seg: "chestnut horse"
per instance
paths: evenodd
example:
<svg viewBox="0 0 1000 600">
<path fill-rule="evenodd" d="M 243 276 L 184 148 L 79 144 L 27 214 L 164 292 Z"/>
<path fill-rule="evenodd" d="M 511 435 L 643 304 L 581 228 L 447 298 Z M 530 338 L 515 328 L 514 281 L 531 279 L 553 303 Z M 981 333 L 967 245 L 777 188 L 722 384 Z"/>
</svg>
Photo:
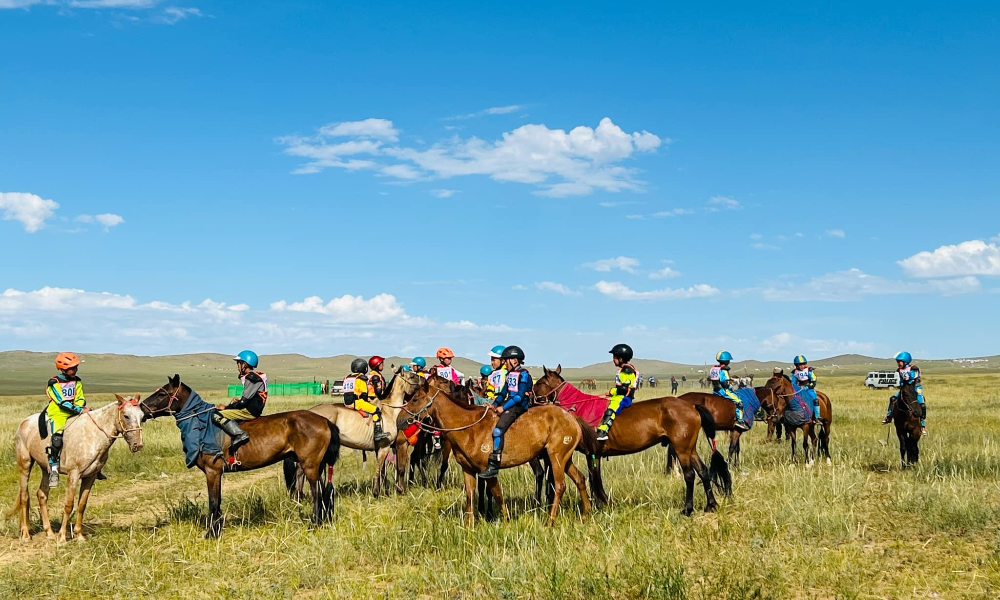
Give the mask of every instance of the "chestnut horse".
<svg viewBox="0 0 1000 600">
<path fill-rule="evenodd" d="M 473 524 L 473 504 L 477 475 L 486 468 L 488 458 L 493 446 L 491 432 L 499 418 L 490 406 L 469 406 L 455 400 L 450 392 L 424 381 L 404 407 L 397 425 L 400 430 L 414 423 L 420 424 L 425 416 L 430 418 L 435 429 L 439 430 L 450 444 L 456 459 L 463 470 L 466 496 L 465 520 L 468 525 Z M 588 515 L 591 509 L 583 475 L 572 463 L 571 456 L 583 435 L 578 421 L 561 409 L 543 406 L 532 408 L 516 420 L 507 432 L 501 468 L 508 468 L 521 465 L 545 453 L 552 466 L 554 480 L 554 499 L 546 524 L 553 525 L 565 487 L 565 475 L 569 475 L 577 487 L 581 497 L 583 517 Z M 489 490 L 499 504 L 504 518 L 509 520 L 510 514 L 504 501 L 498 478 L 488 480 Z"/>
<path fill-rule="evenodd" d="M 683 515 L 693 514 L 693 496 L 696 473 L 701 480 L 706 494 L 705 512 L 713 511 L 718 506 L 711 486 L 713 479 L 725 495 L 731 494 L 731 478 L 727 462 L 715 448 L 715 419 L 706 407 L 671 397 L 665 397 L 635 403 L 617 416 L 609 432 L 609 440 L 599 445 L 600 451 L 592 460 L 591 476 L 593 489 L 600 490 L 601 502 L 607 502 L 600 471 L 600 457 L 619 456 L 640 452 L 658 444 L 673 446 L 684 474 L 686 489 Z M 539 400 L 557 403 L 564 389 L 571 385 L 561 377 L 561 365 L 554 370 L 544 368 L 544 374 L 534 385 L 534 393 Z M 697 452 L 697 440 L 701 428 L 712 444 L 711 469 L 706 466 Z"/>
<path fill-rule="evenodd" d="M 811 440 L 815 448 L 826 457 L 828 464 L 832 462 L 829 450 L 829 439 L 833 416 L 831 401 L 827 395 L 817 391 L 817 395 L 820 411 L 820 430 L 817 437 L 816 428 L 816 421 L 812 420 L 802 425 L 794 425 L 784 419 L 784 414 L 790 400 L 798 395 L 789 377 L 783 373 L 774 373 L 764 386 L 772 391 L 777 399 L 776 413 L 786 428 L 786 437 L 790 436 L 792 461 L 795 461 L 796 441 L 796 430 L 801 428 L 803 432 L 803 449 L 805 456 L 805 463 L 809 465 L 811 460 L 809 442 Z M 818 453 L 814 449 L 812 459 Z M 808 410 L 812 411 L 813 407 L 809 405 Z"/>
<path fill-rule="evenodd" d="M 899 389 L 898 399 L 894 403 L 892 414 L 892 420 L 894 424 L 899 442 L 901 462 L 901 468 L 906 469 L 909 465 L 917 463 L 919 459 L 919 441 L 922 435 L 922 429 L 920 423 L 921 408 L 918 402 L 915 385 L 904 383 Z"/>
<path fill-rule="evenodd" d="M 711 413 L 716 423 L 716 430 L 730 431 L 730 441 L 728 453 L 728 459 L 734 467 L 738 468 L 740 460 L 740 438 L 744 432 L 736 427 L 735 404 L 730 400 L 712 393 L 692 391 L 681 395 L 680 399 L 706 407 Z M 775 404 L 775 396 L 769 388 L 754 388 L 755 393 L 762 406 Z M 668 471 L 670 471 L 672 454 L 668 456 Z"/>
<path fill-rule="evenodd" d="M 223 472 L 253 470 L 277 463 L 290 456 L 294 456 L 305 472 L 313 498 L 313 522 L 318 524 L 330 518 L 333 512 L 333 485 L 328 483 L 324 486 L 319 478 L 322 467 L 332 467 L 339 457 L 340 439 L 338 428 L 321 415 L 309 411 L 299 410 L 263 416 L 241 424 L 251 439 L 237 451 L 238 462 L 229 465 L 228 436 L 223 436 L 223 456 L 201 452 L 194 463 L 206 476 L 209 501 L 209 514 L 206 538 L 215 538 L 220 535 L 223 522 L 221 505 L 222 495 L 221 485 Z M 145 419 L 153 419 L 166 415 L 176 415 L 191 398 L 194 391 L 180 380 L 180 376 L 175 374 L 164 386 L 159 388 L 139 404 Z"/>
</svg>

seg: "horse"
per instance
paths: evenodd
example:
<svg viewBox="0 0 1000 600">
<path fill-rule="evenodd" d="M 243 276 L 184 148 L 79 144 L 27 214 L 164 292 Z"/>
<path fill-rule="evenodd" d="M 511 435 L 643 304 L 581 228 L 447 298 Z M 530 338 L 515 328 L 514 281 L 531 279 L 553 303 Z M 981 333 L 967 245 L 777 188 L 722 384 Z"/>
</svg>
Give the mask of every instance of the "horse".
<svg viewBox="0 0 1000 600">
<path fill-rule="evenodd" d="M 221 505 L 222 497 L 221 485 L 223 472 L 255 470 L 282 461 L 285 457 L 294 456 L 302 467 L 309 483 L 313 501 L 312 522 L 318 525 L 332 517 L 334 505 L 334 490 L 331 483 L 323 484 L 319 475 L 324 466 L 332 469 L 339 457 L 340 437 L 338 427 L 322 416 L 309 411 L 299 410 L 258 417 L 240 425 L 250 436 L 250 441 L 241 447 L 232 458 L 228 452 L 228 436 L 223 436 L 223 451 L 221 455 L 199 452 L 194 463 L 205 475 L 208 492 L 209 511 L 206 538 L 217 538 L 221 533 L 223 521 Z M 139 404 L 145 419 L 153 419 L 166 415 L 176 417 L 195 393 L 176 373 L 165 385 L 159 388 Z"/>
<path fill-rule="evenodd" d="M 414 423 L 420 424 L 425 416 L 430 417 L 434 425 L 450 443 L 457 461 L 463 470 L 466 497 L 465 520 L 470 527 L 474 522 L 473 507 L 477 475 L 486 468 L 488 456 L 492 450 L 492 431 L 498 419 L 490 406 L 469 407 L 458 402 L 447 392 L 440 388 L 432 388 L 429 381 L 424 381 L 407 403 L 399 417 L 398 428 L 404 428 Z M 552 466 L 554 480 L 554 499 L 545 525 L 550 526 L 554 523 L 565 487 L 565 475 L 569 475 L 579 490 L 582 504 L 582 517 L 590 513 L 591 507 L 582 473 L 572 463 L 571 456 L 583 435 L 578 421 L 557 407 L 539 406 L 530 409 L 514 422 L 506 434 L 506 448 L 500 468 L 509 468 L 523 464 L 545 452 Z M 504 501 L 498 478 L 488 480 L 489 491 L 499 504 L 504 518 L 510 520 L 510 513 Z"/>
<path fill-rule="evenodd" d="M 680 399 L 706 407 L 711 413 L 716 423 L 716 430 L 730 431 L 730 441 L 728 453 L 728 460 L 734 467 L 739 468 L 741 448 L 740 443 L 741 436 L 744 432 L 736 427 L 736 416 L 735 405 L 730 399 L 719 396 L 713 393 L 692 391 L 681 395 Z M 762 406 L 766 402 L 774 404 L 774 393 L 768 388 L 754 388 L 755 393 Z M 667 471 L 671 469 L 673 454 L 668 454 Z"/>
<path fill-rule="evenodd" d="M 583 379 L 580 384 L 580 389 L 596 390 L 598 386 L 598 380 L 592 378 L 590 379 Z"/>
<path fill-rule="evenodd" d="M 817 436 L 812 406 L 807 407 L 811 420 L 801 425 L 794 424 L 785 419 L 785 411 L 790 399 L 798 395 L 789 377 L 783 373 L 775 372 L 764 386 L 774 392 L 777 399 L 776 413 L 785 426 L 786 432 L 786 437 L 790 437 L 793 463 L 795 461 L 796 439 L 796 430 L 801 428 L 803 432 L 803 448 L 805 464 L 810 464 L 810 454 L 809 441 L 812 440 L 813 444 L 826 458 L 829 465 L 832 461 L 829 451 L 829 439 L 833 416 L 832 411 L 832 403 L 827 395 L 821 392 L 816 392 L 820 409 L 820 417 L 819 421 L 820 429 L 817 441 Z"/>
<path fill-rule="evenodd" d="M 61 453 L 60 472 L 67 475 L 66 496 L 62 522 L 58 537 L 60 543 L 68 541 L 70 519 L 74 508 L 76 487 L 79 483 L 79 501 L 72 535 L 81 542 L 86 539 L 82 530 L 83 519 L 92 486 L 108 460 L 109 449 L 119 437 L 124 437 L 133 454 L 143 448 L 141 429 L 143 415 L 138 405 L 139 396 L 123 397 L 116 394 L 116 402 L 71 418 L 64 429 L 64 445 Z M 50 490 L 48 477 L 47 438 L 49 432 L 44 411 L 23 420 L 17 430 L 14 443 L 19 479 L 19 492 L 15 505 L 6 516 L 10 517 L 20 510 L 20 540 L 30 540 L 28 483 L 31 471 L 36 461 L 44 472 L 37 492 L 42 526 L 49 539 L 57 537 L 51 527 L 47 504 Z"/>
<path fill-rule="evenodd" d="M 608 441 L 598 444 L 599 452 L 592 459 L 591 475 L 593 488 L 603 491 L 603 483 L 600 471 L 600 458 L 637 453 L 658 444 L 673 445 L 683 472 L 686 484 L 683 515 L 693 514 L 693 493 L 696 473 L 702 481 L 706 496 L 705 512 L 712 512 L 718 506 L 712 488 L 713 480 L 725 495 L 731 495 L 731 477 L 728 464 L 716 448 L 715 440 L 716 424 L 711 412 L 706 407 L 671 397 L 664 397 L 636 403 L 620 412 L 610 430 Z M 534 385 L 534 394 L 541 400 L 559 403 L 562 396 L 575 388 L 561 377 L 561 365 L 554 370 L 543 368 L 544 374 Z M 700 428 L 712 444 L 711 468 L 707 468 L 697 452 L 697 441 Z M 608 502 L 604 495 L 600 500 Z M 591 395 L 589 399 L 600 399 Z M 567 404 L 561 405 L 568 410 Z"/>
<path fill-rule="evenodd" d="M 921 409 L 917 399 L 916 385 L 903 383 L 899 389 L 898 397 L 893 406 L 892 418 L 899 442 L 901 468 L 905 469 L 919 461 L 919 441 L 922 435 L 922 430 L 920 422 Z"/>
<path fill-rule="evenodd" d="M 375 453 L 376 470 L 373 483 L 372 492 L 375 497 L 380 496 L 385 476 L 385 466 L 389 453 L 394 450 L 397 456 L 397 471 L 399 471 L 398 457 L 404 453 L 408 458 L 408 443 L 404 436 L 396 430 L 396 418 L 406 395 L 416 390 L 416 380 L 406 381 L 400 378 L 401 367 L 393 377 L 388 386 L 389 390 L 388 404 L 377 400 L 374 403 L 382 409 L 382 422 L 385 433 L 389 435 L 389 439 L 379 443 L 377 447 L 374 442 L 374 426 L 370 418 L 364 416 L 354 408 L 341 404 L 330 403 L 317 405 L 307 410 L 324 417 L 339 428 L 341 446 Z M 304 479 L 304 474 L 293 457 L 286 457 L 283 462 L 283 466 L 286 488 L 295 500 L 301 498 Z M 397 475 L 396 488 L 399 494 L 405 493 L 405 478 Z M 414 378 L 420 378 L 416 374 L 409 373 Z"/>
</svg>

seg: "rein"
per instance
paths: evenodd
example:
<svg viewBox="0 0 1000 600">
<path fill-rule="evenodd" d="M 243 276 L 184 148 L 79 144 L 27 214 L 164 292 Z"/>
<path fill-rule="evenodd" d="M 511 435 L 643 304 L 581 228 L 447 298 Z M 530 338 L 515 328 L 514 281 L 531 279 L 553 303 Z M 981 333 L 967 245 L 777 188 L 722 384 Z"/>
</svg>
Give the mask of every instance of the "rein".
<svg viewBox="0 0 1000 600">
<path fill-rule="evenodd" d="M 434 400 L 442 390 L 437 389 L 424 407 L 415 413 L 403 406 L 402 410 L 414 418 L 413 423 L 417 425 L 421 430 L 432 432 L 453 432 L 462 431 L 473 427 L 483 421 L 491 411 L 491 407 L 486 405 L 483 415 L 476 421 L 468 425 L 456 428 L 450 428 L 432 427 L 427 425 L 422 422 L 423 416 L 430 408 Z"/>
<path fill-rule="evenodd" d="M 534 400 L 536 404 L 541 404 L 554 394 L 557 395 L 552 402 L 559 402 L 558 394 L 565 385 L 570 382 L 563 380 L 560 384 L 545 394 L 540 396 L 536 394 L 534 396 Z"/>
<path fill-rule="evenodd" d="M 153 415 L 163 411 L 170 415 L 174 415 L 177 412 L 170 409 L 174 401 L 178 399 L 179 392 L 180 392 L 184 384 L 179 384 L 172 394 L 169 395 L 168 402 L 164 407 L 154 410 L 150 406 L 146 404 L 146 400 L 160 392 L 167 394 L 167 392 L 162 386 L 155 391 L 143 401 L 138 405 L 142 408 L 145 408 L 148 412 L 151 419 Z"/>
<path fill-rule="evenodd" d="M 109 434 L 93 417 L 93 411 L 89 411 L 85 413 L 96 427 L 100 431 L 109 439 L 115 439 L 124 437 L 124 434 L 136 431 L 139 431 L 141 437 L 141 427 L 128 428 L 125 424 L 123 414 L 123 410 L 125 406 L 130 404 L 134 406 L 140 406 L 136 400 L 129 400 L 118 406 L 116 412 L 116 429 L 119 432 L 115 435 Z"/>
</svg>

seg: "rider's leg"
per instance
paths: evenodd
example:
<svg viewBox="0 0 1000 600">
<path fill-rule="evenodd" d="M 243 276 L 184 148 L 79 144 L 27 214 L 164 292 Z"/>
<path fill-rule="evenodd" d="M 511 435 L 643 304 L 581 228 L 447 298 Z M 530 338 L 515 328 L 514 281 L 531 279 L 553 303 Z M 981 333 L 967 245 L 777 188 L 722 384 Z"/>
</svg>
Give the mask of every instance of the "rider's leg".
<svg viewBox="0 0 1000 600">
<path fill-rule="evenodd" d="M 723 389 L 722 391 L 728 399 L 729 399 L 735 404 L 736 420 L 737 426 L 747 430 L 746 423 L 744 419 L 743 410 L 743 404 L 741 399 L 730 389 Z"/>
<path fill-rule="evenodd" d="M 505 433 L 514 421 L 525 410 L 516 406 L 503 412 L 499 418 L 492 432 L 493 442 L 493 451 L 489 458 L 487 467 L 479 476 L 484 479 L 489 479 L 497 477 L 500 468 L 505 437 Z"/>
<path fill-rule="evenodd" d="M 212 411 L 211 418 L 212 422 L 230 436 L 229 452 L 231 456 L 235 454 L 240 447 L 250 441 L 250 437 L 240 426 L 236 419 L 247 420 L 254 419 L 253 415 L 244 410 L 236 409 L 226 409 Z"/>
<path fill-rule="evenodd" d="M 925 435 L 926 433 L 926 407 L 924 398 L 923 393 L 922 385 L 916 385 L 917 396 L 917 400 L 919 405 L 921 409 L 921 427 Z"/>
<path fill-rule="evenodd" d="M 58 486 L 59 480 L 60 457 L 63 446 L 63 431 L 70 415 L 55 404 L 50 404 L 46 412 L 50 433 L 50 444 L 46 451 L 48 456 L 49 472 L 49 488 Z"/>
<path fill-rule="evenodd" d="M 376 442 L 388 439 L 388 434 L 384 433 L 382 425 L 381 411 L 378 406 L 364 399 L 359 398 L 355 400 L 354 408 L 372 415 L 372 419 L 374 431 L 374 439 Z"/>
<path fill-rule="evenodd" d="M 625 397 L 619 396 L 613 396 L 605 412 L 601 423 L 597 429 L 597 437 L 598 441 L 607 441 L 609 432 L 614 420 L 624 406 L 625 402 Z"/>
</svg>

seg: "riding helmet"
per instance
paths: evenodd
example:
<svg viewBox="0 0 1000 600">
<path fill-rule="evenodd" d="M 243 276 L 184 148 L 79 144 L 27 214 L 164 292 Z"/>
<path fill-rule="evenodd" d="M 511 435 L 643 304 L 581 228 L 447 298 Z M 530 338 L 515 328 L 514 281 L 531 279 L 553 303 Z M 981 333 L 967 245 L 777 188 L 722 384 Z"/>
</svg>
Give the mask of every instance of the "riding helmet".
<svg viewBox="0 0 1000 600">
<path fill-rule="evenodd" d="M 453 352 L 450 348 L 444 347 L 440 347 L 436 353 L 436 357 L 440 359 L 451 358 L 455 357 Z"/>
<path fill-rule="evenodd" d="M 516 346 L 507 346 L 503 351 L 500 358 L 505 359 L 514 358 L 522 362 L 526 359 L 523 351 L 520 347 Z"/>
<path fill-rule="evenodd" d="M 352 361 L 351 365 L 351 369 L 352 373 L 356 373 L 363 374 L 368 371 L 368 363 L 362 358 L 357 358 Z"/>
<path fill-rule="evenodd" d="M 487 365 L 483 365 L 480 369 L 480 372 L 481 376 L 486 377 L 492 374 L 493 370 L 491 366 Z"/>
<path fill-rule="evenodd" d="M 906 351 L 902 351 L 895 355 L 894 360 L 903 362 L 908 365 L 912 362 L 912 357 L 910 353 Z"/>
<path fill-rule="evenodd" d="M 368 362 L 369 367 L 373 370 L 375 370 L 384 363 L 384 358 L 380 356 L 376 355 L 370 358 Z"/>
<path fill-rule="evenodd" d="M 501 358 L 505 346 L 501 345 L 497 345 L 491 349 L 489 354 L 490 358 Z"/>
<path fill-rule="evenodd" d="M 725 364 L 732 361 L 732 355 L 728 351 L 722 350 L 717 354 L 716 359 L 719 363 Z"/>
<path fill-rule="evenodd" d="M 793 360 L 793 364 L 796 366 L 807 364 L 808 361 L 804 355 L 797 355 Z"/>
<path fill-rule="evenodd" d="M 57 369 L 64 370 L 80 365 L 80 359 L 73 352 L 64 352 L 57 355 L 55 362 Z"/>
<path fill-rule="evenodd" d="M 244 350 L 237 355 L 233 360 L 245 362 L 251 368 L 257 368 L 259 363 L 257 354 L 249 350 Z"/>
<path fill-rule="evenodd" d="M 425 368 L 426 366 L 426 360 L 422 357 L 418 357 L 420 356 L 413 358 L 412 363 L 413 364 L 421 368 Z"/>
<path fill-rule="evenodd" d="M 628 344 L 616 344 L 609 352 L 615 358 L 621 359 L 624 362 L 629 362 L 633 357 L 633 350 Z"/>
</svg>

